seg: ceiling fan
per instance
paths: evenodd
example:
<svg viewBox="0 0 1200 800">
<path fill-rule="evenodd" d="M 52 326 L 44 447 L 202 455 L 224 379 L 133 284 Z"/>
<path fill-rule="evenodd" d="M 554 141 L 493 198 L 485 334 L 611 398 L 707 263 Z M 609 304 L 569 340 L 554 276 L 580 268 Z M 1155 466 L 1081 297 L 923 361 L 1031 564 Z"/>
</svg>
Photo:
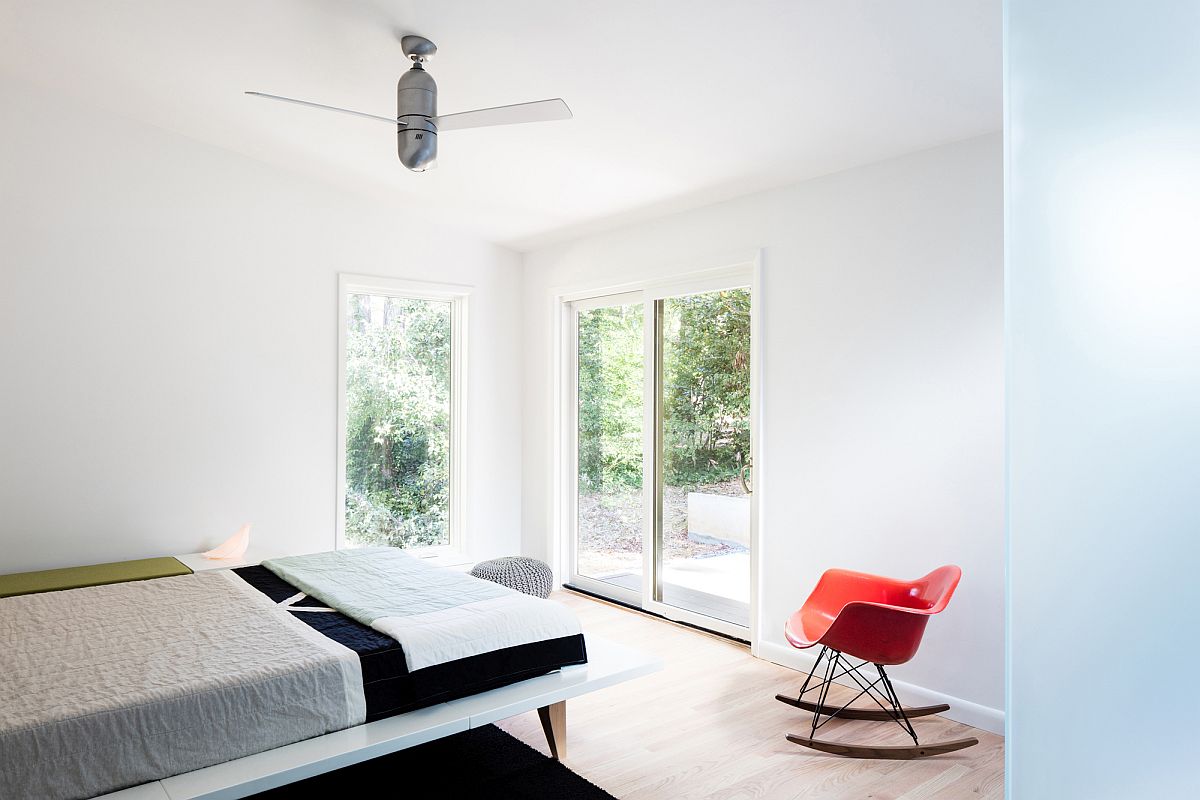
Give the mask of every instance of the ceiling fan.
<svg viewBox="0 0 1200 800">
<path fill-rule="evenodd" d="M 570 119 L 573 113 L 561 98 L 463 112 L 438 116 L 437 111 L 437 85 L 423 66 L 436 54 L 437 48 L 428 38 L 407 34 L 401 41 L 402 50 L 414 64 L 399 80 L 397 90 L 397 116 L 392 118 L 250 90 L 246 94 L 385 122 L 397 128 L 399 160 L 411 171 L 422 172 L 435 165 L 437 154 L 437 136 L 440 131 L 521 123 Z"/>
</svg>

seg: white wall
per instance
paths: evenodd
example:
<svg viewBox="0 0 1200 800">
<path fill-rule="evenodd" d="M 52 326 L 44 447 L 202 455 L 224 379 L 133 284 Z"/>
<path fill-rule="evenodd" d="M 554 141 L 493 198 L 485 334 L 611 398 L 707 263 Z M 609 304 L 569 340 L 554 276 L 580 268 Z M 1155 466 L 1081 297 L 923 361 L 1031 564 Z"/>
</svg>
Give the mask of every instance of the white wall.
<svg viewBox="0 0 1200 800">
<path fill-rule="evenodd" d="M 966 574 L 950 610 L 930 624 L 924 648 L 912 663 L 894 670 L 900 680 L 957 698 L 964 717 L 996 729 L 1003 700 L 1003 322 L 1001 138 L 991 135 L 529 253 L 525 263 L 525 383 L 524 550 L 545 557 L 552 541 L 553 435 L 553 289 L 608 285 L 667 274 L 692 258 L 700 262 L 731 252 L 763 247 L 764 383 L 763 451 L 756 454 L 756 481 L 762 500 L 764 657 L 792 659 L 781 634 L 785 618 L 801 604 L 824 568 L 838 566 L 914 578 L 942 563 L 959 563 Z"/>
<path fill-rule="evenodd" d="M 1200 736 L 1194 687 L 1200 590 L 1200 230 L 1200 11 L 1194 2 L 1131 3 L 1012 0 L 1008 4 L 1008 227 L 1010 626 L 1009 792 L 1017 799 L 1200 798 Z"/>
<path fill-rule="evenodd" d="M 194 551 L 218 543 L 245 521 L 253 522 L 255 544 L 269 552 L 323 549 L 333 546 L 335 510 L 336 274 L 341 271 L 474 284 L 469 332 L 468 509 L 472 549 L 481 557 L 519 549 L 520 476 L 512 454 L 520 452 L 519 256 L 455 231 L 426 227 L 399 206 L 387 207 L 161 130 L 136 124 L 12 81 L 0 83 L 5 122 L 0 134 L 0 572 Z"/>
</svg>

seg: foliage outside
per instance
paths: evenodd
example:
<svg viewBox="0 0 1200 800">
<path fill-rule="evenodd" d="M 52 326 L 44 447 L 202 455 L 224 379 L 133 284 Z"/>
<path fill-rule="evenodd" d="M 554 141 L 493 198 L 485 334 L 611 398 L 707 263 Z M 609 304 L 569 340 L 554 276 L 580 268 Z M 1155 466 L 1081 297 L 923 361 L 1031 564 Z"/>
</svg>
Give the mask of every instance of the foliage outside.
<svg viewBox="0 0 1200 800">
<path fill-rule="evenodd" d="M 643 372 L 643 305 L 638 304 L 604 307 L 580 312 L 578 326 L 578 398 L 579 483 L 581 492 L 602 492 L 623 489 L 640 489 L 642 484 Z"/>
<path fill-rule="evenodd" d="M 450 302 L 354 294 L 349 299 L 346 339 L 346 538 L 351 544 L 407 547 L 447 544 L 449 540 L 449 488 L 451 356 L 451 306 Z"/>
<path fill-rule="evenodd" d="M 664 482 L 670 486 L 685 487 L 726 482 L 737 476 L 750 451 L 750 292 L 740 289 L 670 298 L 664 302 L 664 409 Z"/>
<path fill-rule="evenodd" d="M 744 495 L 736 477 L 750 453 L 749 400 L 750 293 L 745 288 L 670 298 L 663 302 L 663 376 L 664 546 L 666 558 L 682 558 L 730 551 L 730 545 L 694 542 L 687 536 L 686 493 L 692 491 L 729 495 Z M 582 311 L 578 319 L 580 571 L 597 576 L 618 569 L 639 569 L 642 545 L 643 313 L 641 303 Z"/>
</svg>

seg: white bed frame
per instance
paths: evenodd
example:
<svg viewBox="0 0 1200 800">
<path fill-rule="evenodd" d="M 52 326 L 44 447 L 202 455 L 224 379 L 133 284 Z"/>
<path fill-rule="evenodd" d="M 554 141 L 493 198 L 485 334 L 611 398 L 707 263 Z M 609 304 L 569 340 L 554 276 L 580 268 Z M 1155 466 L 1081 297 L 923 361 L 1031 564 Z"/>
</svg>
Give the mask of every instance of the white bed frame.
<svg viewBox="0 0 1200 800">
<path fill-rule="evenodd" d="M 586 636 L 588 663 L 460 699 L 384 719 L 101 796 L 111 800 L 234 800 L 520 714 L 538 710 L 552 752 L 561 759 L 565 754 L 565 708 L 566 700 L 663 669 L 661 660 L 600 637 Z"/>
</svg>

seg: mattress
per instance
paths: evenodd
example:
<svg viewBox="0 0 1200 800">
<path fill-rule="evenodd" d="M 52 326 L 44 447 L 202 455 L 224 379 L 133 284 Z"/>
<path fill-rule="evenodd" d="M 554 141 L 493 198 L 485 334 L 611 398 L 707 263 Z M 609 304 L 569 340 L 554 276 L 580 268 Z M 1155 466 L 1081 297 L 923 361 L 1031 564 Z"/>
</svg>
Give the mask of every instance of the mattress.
<svg viewBox="0 0 1200 800">
<path fill-rule="evenodd" d="M 586 663 L 587 659 L 584 637 L 580 634 L 517 645 L 411 670 L 403 648 L 398 641 L 337 611 L 307 611 L 303 609 L 323 608 L 323 603 L 309 596 L 287 607 L 293 616 L 320 633 L 356 653 L 360 661 L 366 706 L 366 720 L 370 721 L 488 690 L 552 672 L 564 666 Z M 232 570 L 244 581 L 277 603 L 283 603 L 301 593 L 299 589 L 263 566 L 254 566 Z"/>
</svg>

